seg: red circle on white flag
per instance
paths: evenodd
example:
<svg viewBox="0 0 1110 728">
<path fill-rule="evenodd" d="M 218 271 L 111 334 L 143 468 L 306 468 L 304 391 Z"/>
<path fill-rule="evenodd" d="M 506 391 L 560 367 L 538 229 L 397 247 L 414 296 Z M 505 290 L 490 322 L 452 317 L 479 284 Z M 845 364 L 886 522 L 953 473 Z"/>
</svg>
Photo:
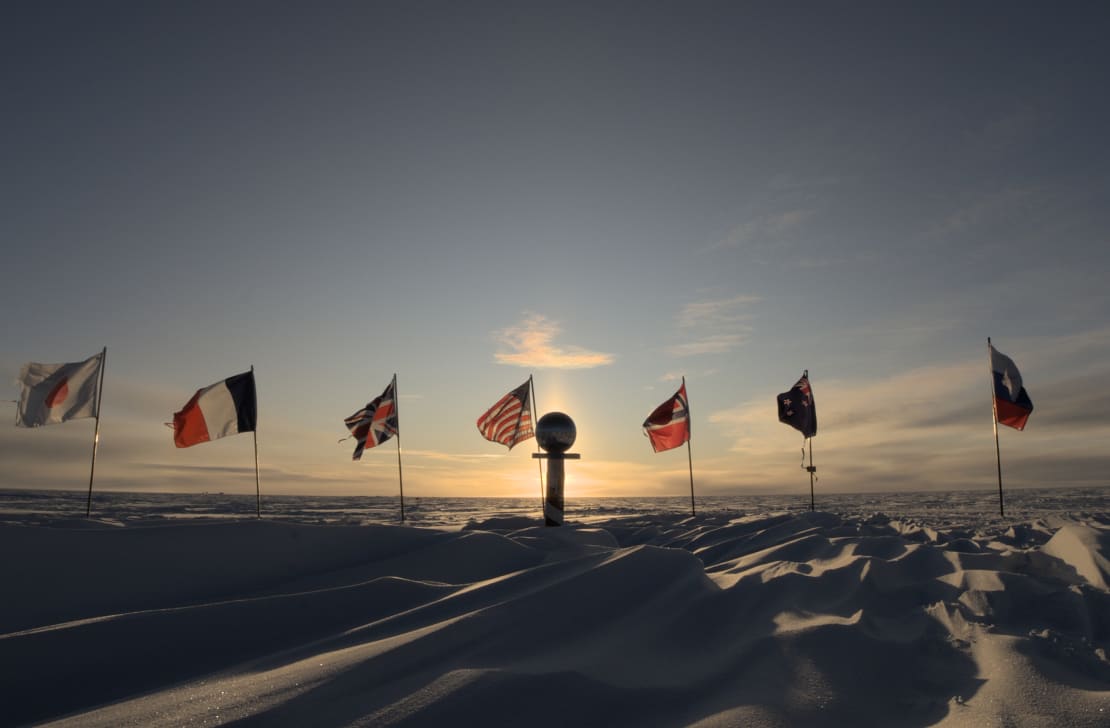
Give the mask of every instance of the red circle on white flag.
<svg viewBox="0 0 1110 728">
<path fill-rule="evenodd" d="M 63 377 L 48 394 L 45 400 L 45 404 L 49 407 L 54 407 L 64 402 L 68 396 L 68 377 Z"/>
</svg>

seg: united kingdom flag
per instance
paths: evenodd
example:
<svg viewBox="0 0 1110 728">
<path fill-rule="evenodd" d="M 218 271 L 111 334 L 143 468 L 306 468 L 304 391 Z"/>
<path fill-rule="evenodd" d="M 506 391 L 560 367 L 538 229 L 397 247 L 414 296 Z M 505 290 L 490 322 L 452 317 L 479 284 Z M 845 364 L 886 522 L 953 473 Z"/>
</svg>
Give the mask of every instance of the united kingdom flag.
<svg viewBox="0 0 1110 728">
<path fill-rule="evenodd" d="M 398 414 L 395 400 L 396 374 L 393 379 L 381 395 L 372 400 L 351 416 L 345 418 L 344 422 L 356 440 L 356 448 L 352 456 L 352 460 L 360 460 L 364 449 L 374 447 L 386 441 L 399 432 Z"/>
<path fill-rule="evenodd" d="M 808 369 L 792 388 L 787 392 L 777 395 L 779 421 L 798 430 L 807 438 L 815 436 L 817 431 L 817 424 L 814 399 L 809 380 L 808 381 Z"/>
</svg>

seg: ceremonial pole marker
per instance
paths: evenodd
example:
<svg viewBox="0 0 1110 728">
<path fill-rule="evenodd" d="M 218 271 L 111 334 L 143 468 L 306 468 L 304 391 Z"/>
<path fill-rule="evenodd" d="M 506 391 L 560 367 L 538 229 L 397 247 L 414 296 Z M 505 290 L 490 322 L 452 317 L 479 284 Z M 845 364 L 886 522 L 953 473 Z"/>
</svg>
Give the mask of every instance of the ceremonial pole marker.
<svg viewBox="0 0 1110 728">
<path fill-rule="evenodd" d="M 533 458 L 547 459 L 547 493 L 544 505 L 545 526 L 562 526 L 564 518 L 564 482 L 565 478 L 564 459 L 579 459 L 581 455 L 565 452 L 574 444 L 576 437 L 576 428 L 572 419 L 563 412 L 550 412 L 541 417 L 536 424 L 535 432 L 538 444 L 546 452 L 533 454 Z"/>
</svg>

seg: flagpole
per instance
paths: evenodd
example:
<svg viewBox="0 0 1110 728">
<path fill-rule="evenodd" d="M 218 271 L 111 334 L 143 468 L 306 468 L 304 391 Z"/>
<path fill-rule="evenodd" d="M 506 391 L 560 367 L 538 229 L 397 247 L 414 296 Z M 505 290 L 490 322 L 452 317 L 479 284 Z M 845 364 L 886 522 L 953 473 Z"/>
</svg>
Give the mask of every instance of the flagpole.
<svg viewBox="0 0 1110 728">
<path fill-rule="evenodd" d="M 688 438 L 686 442 L 688 449 L 688 459 L 690 479 L 691 507 L 691 515 L 695 516 L 696 514 L 694 496 L 694 485 L 692 471 L 692 456 L 691 452 L 690 439 Z"/>
<path fill-rule="evenodd" d="M 100 376 L 97 391 L 96 418 L 94 433 L 94 438 L 90 470 L 90 476 L 88 492 L 86 517 L 91 519 L 91 502 L 96 456 L 98 447 L 99 435 L 100 413 L 104 376 L 104 372 L 106 364 L 106 345 L 102 350 L 102 358 L 100 364 Z"/>
<path fill-rule="evenodd" d="M 256 508 L 257 518 L 261 519 L 260 497 L 259 458 L 258 460 L 257 423 L 258 416 L 257 397 L 257 389 L 254 374 L 254 368 L 251 364 L 251 380 L 254 391 L 254 399 L 255 427 L 253 432 L 254 454 L 256 481 Z"/>
<path fill-rule="evenodd" d="M 691 502 L 691 515 L 696 516 L 694 494 L 694 484 L 692 470 L 692 454 L 690 442 L 690 432 L 692 428 L 690 426 L 690 412 L 688 398 L 688 393 L 686 403 L 685 401 L 687 422 L 686 442 L 688 451 L 688 460 L 690 484 Z M 685 392 L 685 379 L 683 375 L 681 387 Z"/>
<path fill-rule="evenodd" d="M 996 458 L 999 493 L 999 497 L 1000 517 L 1004 517 L 1004 510 L 1003 493 L 998 426 L 997 403 L 994 380 L 994 372 L 991 360 L 991 340 L 989 336 L 987 339 L 988 345 L 988 370 L 990 375 L 991 391 L 992 413 L 992 422 L 996 447 Z"/>
<path fill-rule="evenodd" d="M 810 477 L 811 495 L 810 511 L 815 511 L 814 489 L 815 469 L 813 465 L 812 448 L 812 436 L 806 437 L 809 454 L 809 465 L 807 469 Z M 808 375 L 808 369 L 803 370 L 803 376 L 806 380 L 807 384 L 810 388 L 809 394 L 810 404 L 810 417 L 815 417 L 812 407 L 815 407 L 811 384 L 808 385 L 809 378 Z"/>
<path fill-rule="evenodd" d="M 395 372 L 393 379 L 394 411 L 397 422 L 397 431 L 396 435 L 397 441 L 397 452 L 399 481 L 400 499 L 400 507 L 401 523 L 405 522 L 403 487 L 400 435 L 399 412 L 399 393 L 397 387 L 397 376 Z"/>
<path fill-rule="evenodd" d="M 535 430 L 535 423 L 538 421 L 536 417 L 536 409 L 534 385 L 532 373 L 528 379 L 531 392 L 531 397 L 530 402 L 533 425 L 533 430 Z M 537 458 L 537 464 L 539 475 L 539 481 L 541 493 L 541 512 L 546 500 L 543 479 L 543 469 L 541 461 Z M 541 453 L 538 438 L 534 438 L 536 441 L 536 452 Z"/>
<path fill-rule="evenodd" d="M 810 475 L 811 497 L 810 511 L 815 511 L 814 490 L 814 479 L 815 467 L 813 466 L 812 445 L 812 436 L 807 441 L 809 452 L 809 466 L 807 469 Z"/>
</svg>

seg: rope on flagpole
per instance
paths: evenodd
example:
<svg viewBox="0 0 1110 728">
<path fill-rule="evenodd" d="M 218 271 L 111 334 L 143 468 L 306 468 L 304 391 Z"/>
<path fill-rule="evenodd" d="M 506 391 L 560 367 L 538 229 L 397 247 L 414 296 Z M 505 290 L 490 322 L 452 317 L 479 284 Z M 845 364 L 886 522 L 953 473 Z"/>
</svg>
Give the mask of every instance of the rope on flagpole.
<svg viewBox="0 0 1110 728">
<path fill-rule="evenodd" d="M 810 510 L 815 511 L 814 488 L 815 472 L 816 468 L 813 466 L 812 445 L 812 436 L 807 441 L 809 449 L 809 466 L 807 469 L 810 475 L 811 499 Z"/>
</svg>

